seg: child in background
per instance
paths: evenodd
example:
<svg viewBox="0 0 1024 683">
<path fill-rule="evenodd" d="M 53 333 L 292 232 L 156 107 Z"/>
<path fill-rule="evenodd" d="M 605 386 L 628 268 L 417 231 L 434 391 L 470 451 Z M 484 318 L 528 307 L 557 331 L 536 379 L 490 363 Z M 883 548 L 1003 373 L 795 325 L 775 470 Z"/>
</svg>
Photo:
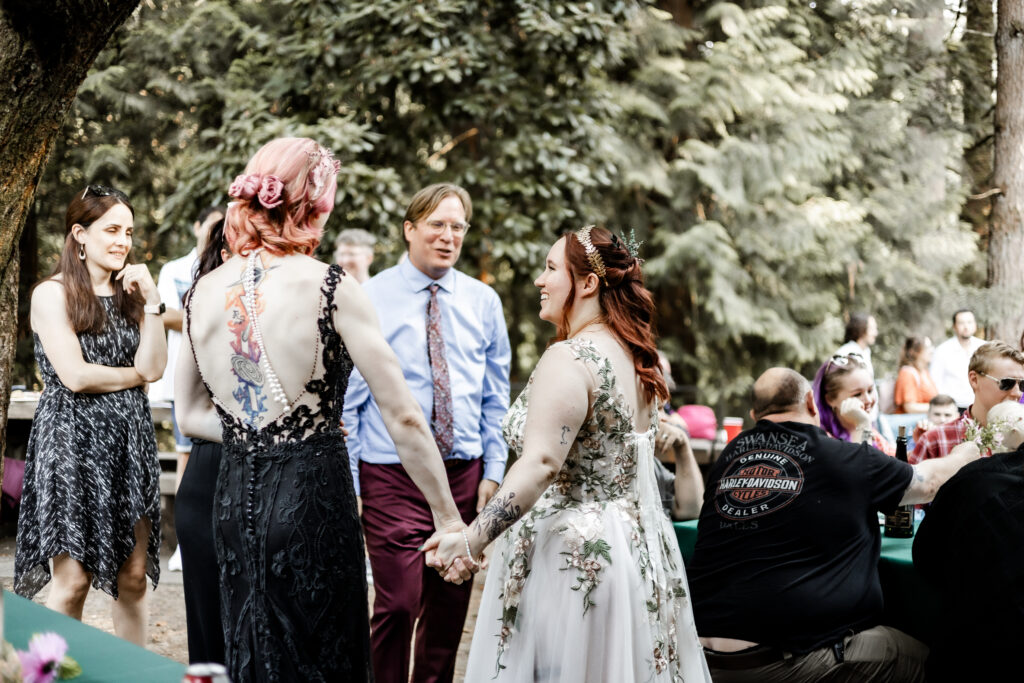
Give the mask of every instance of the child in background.
<svg viewBox="0 0 1024 683">
<path fill-rule="evenodd" d="M 915 442 L 927 431 L 932 428 L 952 421 L 959 417 L 959 411 L 954 399 L 946 394 L 938 394 L 930 400 L 926 419 L 920 421 L 915 427 L 913 433 L 913 438 Z"/>
</svg>

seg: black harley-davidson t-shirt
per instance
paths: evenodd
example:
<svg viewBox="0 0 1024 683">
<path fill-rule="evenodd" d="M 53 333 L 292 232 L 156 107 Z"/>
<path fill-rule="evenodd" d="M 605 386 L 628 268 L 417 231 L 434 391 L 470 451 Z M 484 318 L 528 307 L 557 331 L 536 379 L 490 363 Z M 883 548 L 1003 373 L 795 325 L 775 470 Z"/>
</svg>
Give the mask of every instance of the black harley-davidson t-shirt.
<svg viewBox="0 0 1024 683">
<path fill-rule="evenodd" d="M 847 633 L 877 625 L 884 602 L 877 571 L 880 547 L 878 511 L 888 512 L 896 508 L 911 480 L 912 467 L 869 446 L 832 438 L 820 428 L 803 423 L 762 421 L 730 442 L 709 473 L 694 554 L 688 573 L 696 624 L 700 636 L 741 639 L 800 654 L 834 642 Z"/>
</svg>

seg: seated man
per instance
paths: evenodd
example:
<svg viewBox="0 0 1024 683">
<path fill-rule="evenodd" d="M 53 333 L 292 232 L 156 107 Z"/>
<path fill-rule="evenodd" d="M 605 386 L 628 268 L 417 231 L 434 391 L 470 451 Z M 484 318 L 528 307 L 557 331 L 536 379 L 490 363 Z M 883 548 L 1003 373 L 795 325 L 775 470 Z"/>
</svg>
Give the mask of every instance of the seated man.
<svg viewBox="0 0 1024 683">
<path fill-rule="evenodd" d="M 994 341 L 983 344 L 975 351 L 969 362 L 968 381 L 974 393 L 974 401 L 959 419 L 924 433 L 916 443 L 908 459 L 912 464 L 946 455 L 956 445 L 965 439 L 968 426 L 972 420 L 983 428 L 987 423 L 988 411 L 1003 401 L 1018 401 L 1022 394 L 1021 389 L 1024 384 L 1024 353 L 1001 341 Z"/>
<path fill-rule="evenodd" d="M 947 457 L 912 467 L 870 446 L 831 438 L 820 427 L 812 389 L 806 378 L 787 368 L 772 368 L 754 383 L 751 416 L 757 424 L 731 441 L 709 474 L 689 578 L 695 618 L 713 680 L 721 681 L 817 681 L 827 673 L 836 680 L 881 681 L 922 681 L 927 647 L 896 629 L 879 625 L 883 605 L 878 570 L 880 535 L 876 511 L 889 512 L 897 505 L 930 501 L 939 487 L 964 464 L 980 457 L 975 443 L 962 444 Z M 860 421 L 867 423 L 869 416 L 861 409 Z"/>
<path fill-rule="evenodd" d="M 918 531 L 913 548 L 914 564 L 922 575 L 934 584 L 941 602 L 942 620 L 926 666 L 929 681 L 948 682 L 1009 680 L 1007 673 L 1018 668 L 1019 647 L 1024 640 L 1024 446 L 1024 405 L 1003 402 L 988 412 L 989 423 L 1005 420 L 1003 448 L 1008 451 L 968 465 L 941 488 Z"/>
</svg>

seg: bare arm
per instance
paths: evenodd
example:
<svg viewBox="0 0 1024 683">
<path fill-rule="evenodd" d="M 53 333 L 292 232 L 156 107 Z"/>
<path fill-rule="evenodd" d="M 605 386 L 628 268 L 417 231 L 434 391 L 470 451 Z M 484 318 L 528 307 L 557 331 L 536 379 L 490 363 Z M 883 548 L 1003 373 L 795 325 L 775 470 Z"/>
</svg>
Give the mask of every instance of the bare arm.
<svg viewBox="0 0 1024 683">
<path fill-rule="evenodd" d="M 183 328 L 183 312 L 179 309 L 167 308 L 161 316 L 164 326 L 168 330 L 173 330 L 179 332 L 181 332 Z"/>
<path fill-rule="evenodd" d="M 907 402 L 902 404 L 901 408 L 903 409 L 905 413 L 927 413 L 930 404 L 926 402 Z"/>
<path fill-rule="evenodd" d="M 140 341 L 135 355 L 134 364 L 137 371 L 148 382 L 153 382 L 161 378 L 166 367 L 167 355 L 166 333 L 160 315 L 144 314 L 140 324 Z M 123 268 L 115 277 L 129 294 L 139 292 L 148 306 L 161 303 L 159 293 L 146 264 L 132 264 Z"/>
<path fill-rule="evenodd" d="M 950 453 L 943 457 L 926 460 L 913 466 L 914 472 L 911 482 L 900 502 L 900 505 L 926 503 L 932 501 L 938 490 L 941 486 L 965 465 L 976 460 L 981 456 L 977 444 L 970 442 L 964 442 L 955 447 Z"/>
<path fill-rule="evenodd" d="M 672 512 L 672 518 L 679 521 L 693 519 L 699 516 L 703 501 L 704 487 L 703 479 L 688 439 L 683 431 L 670 423 L 661 422 L 661 429 L 677 429 L 682 435 L 679 445 L 674 446 L 675 464 L 674 496 Z"/>
<path fill-rule="evenodd" d="M 349 352 L 375 399 L 403 466 L 430 505 L 437 529 L 458 530 L 463 524 L 451 494 L 442 460 L 421 408 L 409 390 L 396 355 L 384 338 L 373 305 L 354 278 L 344 276 L 339 284 L 336 302 L 335 325 Z"/>
<path fill-rule="evenodd" d="M 85 393 L 107 393 L 139 386 L 147 380 L 133 367 L 114 367 L 85 362 L 78 339 L 67 316 L 64 287 L 61 283 L 51 280 L 40 284 L 34 290 L 31 300 L 31 312 L 32 328 L 38 335 L 44 351 L 54 368 L 60 381 L 71 391 Z"/>
<path fill-rule="evenodd" d="M 196 364 L 190 336 L 186 334 L 182 339 L 174 375 L 175 400 L 174 405 L 175 415 L 180 431 L 186 436 L 199 438 L 218 443 L 222 442 L 222 424 L 203 383 Z"/>
<path fill-rule="evenodd" d="M 562 466 L 573 442 L 588 414 L 592 379 L 581 363 L 574 362 L 569 348 L 557 345 L 546 352 L 537 366 L 531 390 L 521 457 L 513 464 L 495 495 L 480 513 L 467 531 L 470 545 L 475 557 L 489 544 L 531 508 L 555 478 Z"/>
</svg>

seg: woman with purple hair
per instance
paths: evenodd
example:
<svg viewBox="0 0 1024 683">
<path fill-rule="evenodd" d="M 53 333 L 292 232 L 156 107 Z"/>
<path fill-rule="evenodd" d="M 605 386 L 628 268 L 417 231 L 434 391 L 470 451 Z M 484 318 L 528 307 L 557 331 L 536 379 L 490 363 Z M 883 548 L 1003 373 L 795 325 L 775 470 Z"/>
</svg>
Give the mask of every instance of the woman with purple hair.
<svg viewBox="0 0 1024 683">
<path fill-rule="evenodd" d="M 891 456 L 895 454 L 895 447 L 877 432 L 871 425 L 870 413 L 877 401 L 873 375 L 861 356 L 855 352 L 843 355 L 834 355 L 820 367 L 815 376 L 813 384 L 814 394 L 820 416 L 821 426 L 833 437 L 852 442 L 860 440 L 865 431 L 871 431 L 871 445 Z"/>
</svg>

